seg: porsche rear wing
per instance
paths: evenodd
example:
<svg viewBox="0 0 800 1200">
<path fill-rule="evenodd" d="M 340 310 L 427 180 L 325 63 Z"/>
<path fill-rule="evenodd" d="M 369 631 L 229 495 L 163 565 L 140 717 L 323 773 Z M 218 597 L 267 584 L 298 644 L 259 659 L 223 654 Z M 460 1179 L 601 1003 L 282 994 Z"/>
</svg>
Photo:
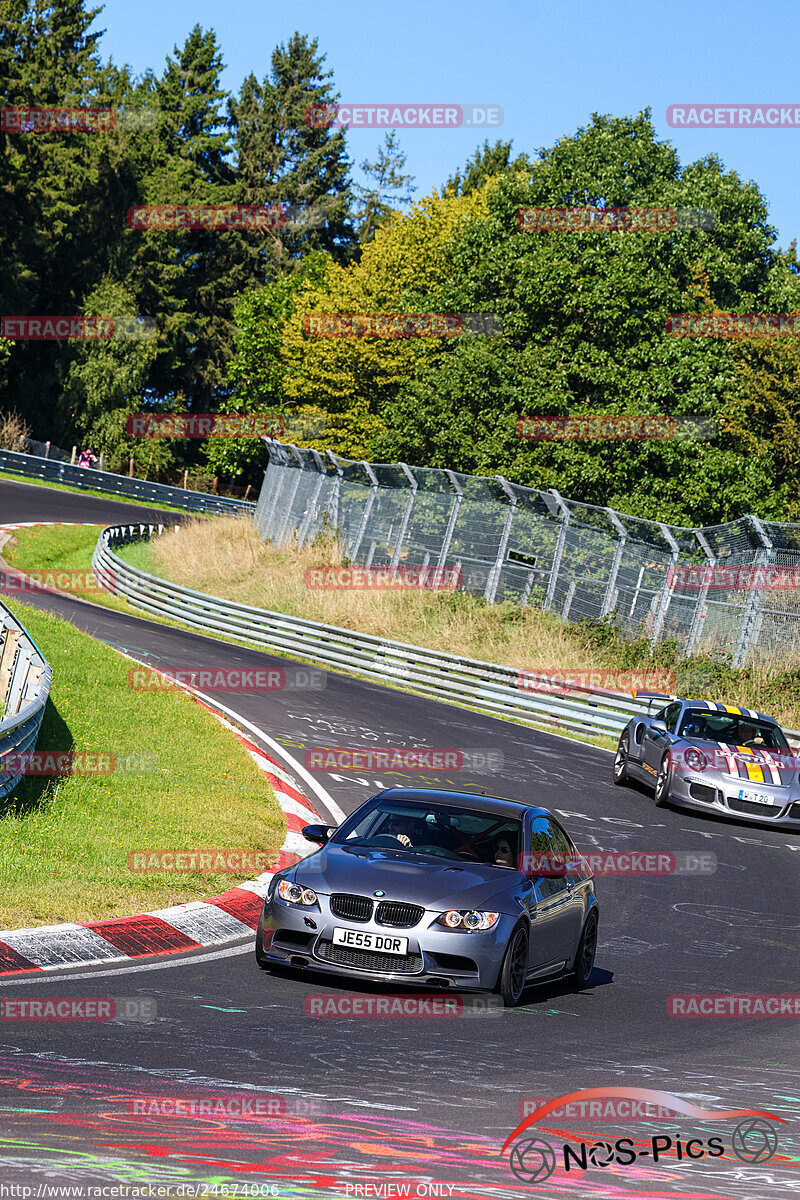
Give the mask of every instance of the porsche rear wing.
<svg viewBox="0 0 800 1200">
<path fill-rule="evenodd" d="M 635 700 L 643 700 L 647 702 L 648 712 L 649 716 L 655 700 L 666 702 L 679 700 L 680 697 L 670 694 L 640 690 L 633 690 L 631 694 Z"/>
</svg>

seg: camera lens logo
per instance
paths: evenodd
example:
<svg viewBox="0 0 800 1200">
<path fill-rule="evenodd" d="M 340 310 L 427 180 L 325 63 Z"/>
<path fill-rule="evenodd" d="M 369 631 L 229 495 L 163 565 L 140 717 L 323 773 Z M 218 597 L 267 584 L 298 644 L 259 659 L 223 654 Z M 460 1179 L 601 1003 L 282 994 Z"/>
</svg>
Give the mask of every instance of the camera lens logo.
<svg viewBox="0 0 800 1200">
<path fill-rule="evenodd" d="M 604 1141 L 599 1141 L 590 1147 L 588 1154 L 589 1159 L 593 1165 L 603 1167 L 607 1166 L 614 1161 L 614 1147 L 611 1143 Z"/>
<path fill-rule="evenodd" d="M 538 1138 L 534 1138 L 527 1141 L 519 1143 L 512 1148 L 510 1155 L 510 1167 L 512 1171 L 519 1180 L 526 1183 L 537 1183 L 549 1178 L 555 1170 L 556 1160 L 555 1153 L 550 1144 Z"/>
<path fill-rule="evenodd" d="M 773 1157 L 777 1148 L 777 1135 L 775 1129 L 763 1119 L 752 1117 L 739 1123 L 733 1132 L 731 1147 L 735 1155 L 742 1161 L 752 1163 L 761 1163 Z"/>
</svg>

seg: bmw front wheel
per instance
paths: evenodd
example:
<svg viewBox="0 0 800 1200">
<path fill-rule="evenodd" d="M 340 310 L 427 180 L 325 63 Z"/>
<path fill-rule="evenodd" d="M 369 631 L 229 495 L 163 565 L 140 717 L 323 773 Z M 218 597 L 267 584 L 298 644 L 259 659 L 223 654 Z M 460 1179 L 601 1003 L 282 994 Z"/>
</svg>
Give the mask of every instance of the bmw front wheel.
<svg viewBox="0 0 800 1200">
<path fill-rule="evenodd" d="M 509 939 L 497 983 L 494 990 L 502 997 L 505 1007 L 513 1007 L 519 1004 L 524 988 L 527 974 L 528 952 L 528 938 L 525 930 L 521 925 L 517 925 Z"/>
</svg>

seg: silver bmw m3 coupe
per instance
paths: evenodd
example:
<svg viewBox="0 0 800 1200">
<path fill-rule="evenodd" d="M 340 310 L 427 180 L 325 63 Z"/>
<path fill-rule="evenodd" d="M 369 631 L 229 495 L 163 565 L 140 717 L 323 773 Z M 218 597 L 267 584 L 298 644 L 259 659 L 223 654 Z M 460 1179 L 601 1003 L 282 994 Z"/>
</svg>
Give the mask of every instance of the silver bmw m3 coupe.
<svg viewBox="0 0 800 1200">
<path fill-rule="evenodd" d="M 340 827 L 307 826 L 303 835 L 322 848 L 272 878 L 257 931 L 256 960 L 265 969 L 279 965 L 389 983 L 454 989 L 497 991 L 508 1006 L 518 1004 L 526 985 L 570 972 L 582 988 L 592 972 L 597 938 L 598 908 L 591 874 L 560 822 L 546 810 L 503 799 L 451 791 L 397 788 L 383 791 L 361 805 Z M 540 862 L 561 863 L 561 868 L 536 873 Z"/>
</svg>

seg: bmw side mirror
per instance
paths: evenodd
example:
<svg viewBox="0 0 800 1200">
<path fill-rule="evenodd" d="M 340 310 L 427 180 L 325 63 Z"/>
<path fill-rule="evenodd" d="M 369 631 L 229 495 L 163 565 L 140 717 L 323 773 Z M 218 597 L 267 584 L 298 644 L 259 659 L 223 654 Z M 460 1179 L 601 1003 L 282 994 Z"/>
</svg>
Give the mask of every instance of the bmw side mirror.
<svg viewBox="0 0 800 1200">
<path fill-rule="evenodd" d="M 332 831 L 326 826 L 316 824 L 312 824 L 303 828 L 302 835 L 306 840 L 319 845 L 323 845 L 327 843 Z"/>
</svg>

